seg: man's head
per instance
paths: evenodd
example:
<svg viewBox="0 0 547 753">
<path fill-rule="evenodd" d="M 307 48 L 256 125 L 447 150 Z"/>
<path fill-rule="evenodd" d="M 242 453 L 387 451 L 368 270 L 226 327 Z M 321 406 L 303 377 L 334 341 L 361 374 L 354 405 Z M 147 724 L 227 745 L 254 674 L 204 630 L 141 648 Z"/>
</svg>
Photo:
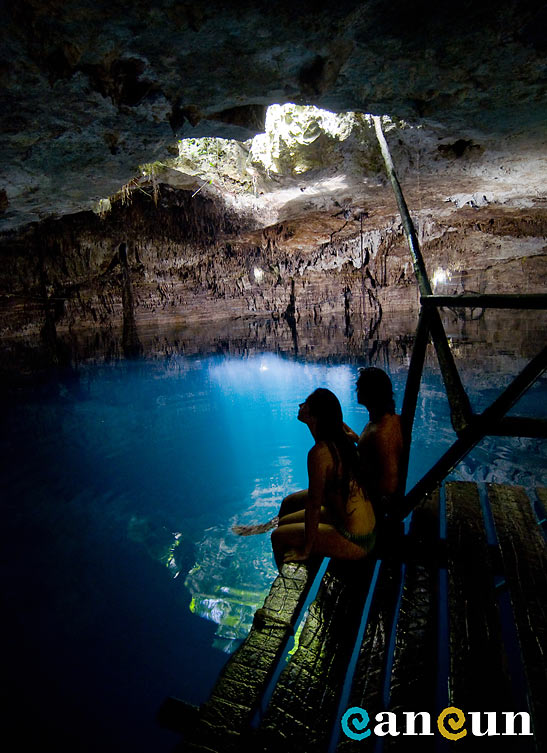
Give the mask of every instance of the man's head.
<svg viewBox="0 0 547 753">
<path fill-rule="evenodd" d="M 390 377 L 381 369 L 375 367 L 359 368 L 359 376 L 356 383 L 357 389 L 357 401 L 368 409 L 371 416 L 377 418 L 387 413 L 392 414 L 395 412 L 395 407 L 393 395 L 393 389 Z"/>
</svg>

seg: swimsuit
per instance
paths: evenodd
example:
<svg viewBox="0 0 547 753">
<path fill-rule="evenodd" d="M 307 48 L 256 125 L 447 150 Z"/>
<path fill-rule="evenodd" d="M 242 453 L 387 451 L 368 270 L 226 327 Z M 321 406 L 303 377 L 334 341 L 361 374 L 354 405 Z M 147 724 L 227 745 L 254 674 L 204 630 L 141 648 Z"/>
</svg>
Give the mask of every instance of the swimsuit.
<svg viewBox="0 0 547 753">
<path fill-rule="evenodd" d="M 342 524 L 333 521 L 333 526 L 344 538 L 360 547 L 368 554 L 374 547 L 376 540 L 376 531 L 375 529 L 365 534 L 360 534 L 349 532 Z"/>
<path fill-rule="evenodd" d="M 367 533 L 354 533 L 349 531 L 345 525 L 334 505 L 332 505 L 329 510 L 331 522 L 336 531 L 347 540 L 355 544 L 368 553 L 374 548 L 376 540 L 376 532 L 375 528 Z"/>
<path fill-rule="evenodd" d="M 339 534 L 347 540 L 355 544 L 364 550 L 367 554 L 374 548 L 376 540 L 376 529 L 364 534 L 360 533 L 352 533 L 346 528 L 336 509 L 335 505 L 328 505 L 332 525 Z M 343 483 L 342 478 L 338 477 L 327 482 L 327 487 L 335 494 L 340 494 Z M 329 448 L 337 466 L 339 459 L 339 453 L 334 451 L 329 441 Z M 348 482 L 348 493 L 351 482 Z"/>
</svg>

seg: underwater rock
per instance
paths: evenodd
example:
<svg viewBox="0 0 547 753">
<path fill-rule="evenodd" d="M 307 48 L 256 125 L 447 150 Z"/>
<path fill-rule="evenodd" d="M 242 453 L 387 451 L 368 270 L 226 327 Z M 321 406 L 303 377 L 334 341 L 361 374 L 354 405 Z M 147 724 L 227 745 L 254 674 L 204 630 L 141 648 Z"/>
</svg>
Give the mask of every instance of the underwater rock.
<svg viewBox="0 0 547 753">
<path fill-rule="evenodd" d="M 277 572 L 272 559 L 270 537 L 265 535 L 242 539 L 231 532 L 231 528 L 214 527 L 206 530 L 204 538 L 195 545 L 196 563 L 185 578 L 185 585 L 192 595 L 190 608 L 193 613 L 218 624 L 214 646 L 230 654 L 247 634 L 251 626 L 255 612 L 261 607 Z M 246 512 L 246 519 L 257 520 L 268 516 L 269 510 L 255 500 Z"/>
</svg>

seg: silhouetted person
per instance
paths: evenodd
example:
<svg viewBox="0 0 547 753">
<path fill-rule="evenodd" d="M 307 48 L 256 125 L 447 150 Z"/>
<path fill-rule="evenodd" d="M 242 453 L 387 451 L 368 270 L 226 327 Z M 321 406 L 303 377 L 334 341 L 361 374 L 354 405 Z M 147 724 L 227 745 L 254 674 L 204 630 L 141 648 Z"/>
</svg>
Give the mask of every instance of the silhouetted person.
<svg viewBox="0 0 547 753">
<path fill-rule="evenodd" d="M 400 463 L 403 443 L 400 417 L 395 412 L 392 383 L 387 373 L 376 367 L 360 368 L 356 385 L 358 402 L 366 407 L 369 412 L 369 420 L 360 436 L 344 424 L 344 429 L 347 435 L 358 447 L 360 470 L 360 479 L 375 510 L 376 516 L 380 518 L 387 514 L 391 503 L 399 492 Z M 283 499 L 278 515 L 264 524 L 248 525 L 234 525 L 232 531 L 239 535 L 252 535 L 268 531 L 276 527 L 283 516 L 305 509 L 307 490 L 291 493 Z"/>
<path fill-rule="evenodd" d="M 313 554 L 349 560 L 362 559 L 372 550 L 375 540 L 375 517 L 371 502 L 367 499 L 359 482 L 359 459 L 355 445 L 343 422 L 340 404 L 335 395 L 329 390 L 321 388 L 314 391 L 299 407 L 298 419 L 307 425 L 315 441 L 308 455 L 308 489 L 299 493 L 299 501 L 303 508 L 280 516 L 277 528 L 272 534 L 272 545 L 276 562 L 280 571 L 284 562 L 306 560 Z"/>
<path fill-rule="evenodd" d="M 360 460 L 362 479 L 368 495 L 373 503 L 377 515 L 389 514 L 391 503 L 400 491 L 400 465 L 403 447 L 403 440 L 400 416 L 396 414 L 391 380 L 387 373 L 376 367 L 359 369 L 359 376 L 357 380 L 357 401 L 368 409 L 370 420 L 357 440 L 357 444 Z"/>
</svg>

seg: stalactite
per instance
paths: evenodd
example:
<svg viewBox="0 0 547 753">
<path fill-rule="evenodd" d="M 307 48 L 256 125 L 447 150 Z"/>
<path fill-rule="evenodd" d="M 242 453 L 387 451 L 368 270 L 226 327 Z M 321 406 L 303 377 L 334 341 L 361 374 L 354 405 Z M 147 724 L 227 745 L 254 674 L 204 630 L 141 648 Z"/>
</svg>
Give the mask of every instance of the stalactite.
<svg viewBox="0 0 547 753">
<path fill-rule="evenodd" d="M 383 228 L 372 227 L 367 213 L 362 211 L 354 220 L 336 220 L 345 227 L 334 234 L 333 241 L 316 242 L 313 229 L 286 221 L 258 231 L 244 224 L 242 219 L 224 210 L 203 193 L 191 198 L 190 193 L 161 186 L 157 208 L 150 198 L 137 192 L 131 205 L 124 207 L 116 201 L 106 219 L 85 213 L 42 224 L 3 244 L 0 251 L 7 260 L 0 275 L 0 291 L 6 300 L 21 302 L 5 308 L 5 331 L 17 332 L 22 326 L 37 333 L 44 323 L 45 299 L 40 274 L 47 276 L 50 318 L 57 331 L 77 328 L 122 327 L 132 313 L 135 324 L 167 321 L 173 317 L 188 323 L 207 317 L 211 319 L 265 316 L 285 327 L 325 324 L 337 316 L 349 342 L 358 321 L 369 339 L 376 336 L 385 312 L 415 309 L 418 302 L 400 223 L 395 219 Z M 515 218 L 497 216 L 492 223 L 480 209 L 475 212 L 472 225 L 448 226 L 424 219 L 424 256 L 433 273 L 437 265 L 453 272 L 450 283 L 453 287 L 486 291 L 509 268 L 512 285 L 516 279 L 543 289 L 547 276 L 547 256 L 538 252 L 535 233 L 543 229 L 541 212 L 528 211 L 521 231 Z M 472 244 L 478 240 L 494 249 L 510 230 L 515 238 L 519 232 L 534 252 L 517 259 L 502 259 L 484 269 Z M 127 261 L 122 272 L 117 251 L 121 243 L 127 243 Z M 35 264 L 42 252 L 42 274 Z"/>
<path fill-rule="evenodd" d="M 123 324 L 122 345 L 125 357 L 135 357 L 141 354 L 142 350 L 142 346 L 138 335 L 135 317 L 135 306 L 130 273 L 127 256 L 127 247 L 126 243 L 121 243 L 118 249 L 119 260 L 122 270 L 122 290 Z"/>
</svg>

